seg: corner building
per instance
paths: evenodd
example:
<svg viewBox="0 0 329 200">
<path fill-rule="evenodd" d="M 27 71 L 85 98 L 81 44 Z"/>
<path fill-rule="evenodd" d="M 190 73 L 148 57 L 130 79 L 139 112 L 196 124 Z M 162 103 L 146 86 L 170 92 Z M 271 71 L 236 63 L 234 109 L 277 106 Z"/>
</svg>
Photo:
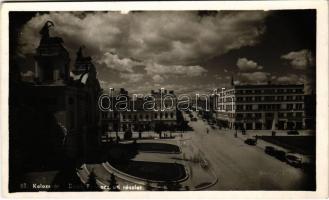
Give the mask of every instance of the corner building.
<svg viewBox="0 0 329 200">
<path fill-rule="evenodd" d="M 235 85 L 230 89 L 217 90 L 214 107 L 216 105 L 215 113 L 217 124 L 222 127 L 227 127 L 233 129 L 242 129 L 267 130 L 274 129 L 282 130 L 305 129 L 304 113 L 304 84 L 296 85 L 277 85 L 269 84 L 267 85 Z"/>
</svg>

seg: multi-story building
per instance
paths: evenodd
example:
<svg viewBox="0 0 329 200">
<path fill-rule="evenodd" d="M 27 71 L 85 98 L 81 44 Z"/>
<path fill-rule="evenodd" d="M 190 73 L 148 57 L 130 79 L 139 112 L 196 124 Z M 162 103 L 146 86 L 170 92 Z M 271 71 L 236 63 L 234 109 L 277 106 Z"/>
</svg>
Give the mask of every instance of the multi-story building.
<svg viewBox="0 0 329 200">
<path fill-rule="evenodd" d="M 204 95 L 198 96 L 196 99 L 195 108 L 191 107 L 195 110 L 205 119 L 209 121 L 209 120 L 214 121 L 215 118 L 216 120 L 216 114 L 215 109 L 217 105 L 216 104 L 216 97 L 214 94 L 215 91 L 214 91 Z"/>
<path fill-rule="evenodd" d="M 278 85 L 269 84 L 265 85 L 233 85 L 231 89 L 226 89 L 224 88 L 217 90 L 216 99 L 216 118 L 217 122 L 220 126 L 241 129 L 239 128 L 250 129 L 302 129 L 305 127 L 304 116 L 304 85 Z"/>
<path fill-rule="evenodd" d="M 101 118 L 103 130 L 105 132 L 109 131 L 112 132 L 116 132 L 121 131 L 120 120 L 121 118 L 120 113 L 115 107 L 116 104 L 118 100 L 117 99 L 118 96 L 124 96 L 127 100 L 127 102 L 130 102 L 130 98 L 127 91 L 123 88 L 121 88 L 118 91 L 113 88 L 112 88 L 108 91 L 103 91 L 103 95 L 107 95 L 109 98 L 103 100 L 103 105 L 106 107 L 112 108 L 101 112 Z"/>
<path fill-rule="evenodd" d="M 173 90 L 168 91 L 164 89 L 159 89 L 159 91 L 157 92 L 152 90 L 151 92 L 151 96 L 155 99 L 155 109 L 153 112 L 153 126 L 154 128 L 156 124 L 164 124 L 170 126 L 176 126 L 176 122 L 177 118 L 176 113 L 177 115 L 177 98 Z"/>
<path fill-rule="evenodd" d="M 62 38 L 56 37 L 49 36 L 49 26 L 53 26 L 52 22 L 48 21 L 41 30 L 41 38 L 39 46 L 36 50 L 35 59 L 35 63 L 34 82 L 22 82 L 14 83 L 16 87 L 11 90 L 11 96 L 16 100 L 10 103 L 14 114 L 21 113 L 25 114 L 20 116 L 31 116 L 24 119 L 17 117 L 16 121 L 11 123 L 11 134 L 19 141 L 30 143 L 29 145 L 17 147 L 22 149 L 22 154 L 31 153 L 36 160 L 45 160 L 56 157 L 53 153 L 62 158 L 67 157 L 73 161 L 82 160 L 84 159 L 89 147 L 93 147 L 100 141 L 99 124 L 99 112 L 97 102 L 98 96 L 100 92 L 100 86 L 96 74 L 96 70 L 93 65 L 90 57 L 84 57 L 80 48 L 75 64 L 75 68 L 72 73 L 69 66 L 70 60 L 68 51 L 64 47 Z M 37 157 L 34 153 L 38 151 L 41 149 L 45 157 Z M 25 128 L 21 130 L 13 128 L 20 126 Z M 33 163 L 35 160 L 27 160 L 26 163 Z M 18 159 L 20 162 L 25 160 Z"/>
<path fill-rule="evenodd" d="M 308 129 L 315 130 L 316 126 L 316 95 L 312 93 L 313 94 L 308 94 L 304 96 L 305 111 L 304 116 L 305 125 L 305 129 Z"/>
<path fill-rule="evenodd" d="M 171 127 L 176 126 L 177 117 L 176 110 L 177 99 L 173 91 L 168 92 L 165 90 L 157 92 L 152 90 L 147 100 L 149 102 L 153 102 L 146 105 L 146 100 L 143 98 L 132 98 L 128 96 L 128 93 L 126 93 L 128 102 L 128 108 L 124 110 L 120 110 L 114 108 L 108 112 L 104 111 L 102 117 L 103 121 L 108 124 L 108 131 L 124 131 L 128 129 L 135 131 L 139 131 L 140 130 L 144 131 L 153 130 L 157 124 L 161 124 L 167 127 Z M 121 89 L 119 94 L 110 97 L 112 102 L 111 103 L 115 105 L 116 101 L 116 96 L 121 94 L 124 89 Z M 165 107 L 168 108 L 170 107 L 170 109 L 165 109 Z"/>
</svg>

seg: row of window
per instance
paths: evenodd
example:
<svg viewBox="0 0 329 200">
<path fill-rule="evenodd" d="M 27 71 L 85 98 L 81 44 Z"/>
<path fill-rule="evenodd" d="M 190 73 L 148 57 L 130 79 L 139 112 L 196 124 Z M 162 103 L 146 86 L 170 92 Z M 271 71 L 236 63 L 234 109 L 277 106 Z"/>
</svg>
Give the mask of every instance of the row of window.
<svg viewBox="0 0 329 200">
<path fill-rule="evenodd" d="M 304 92 L 303 89 L 298 88 L 294 89 L 290 88 L 291 89 L 262 89 L 246 90 L 236 90 L 235 94 L 261 94 L 265 93 L 269 94 L 280 93 L 300 93 L 300 94 Z"/>
<path fill-rule="evenodd" d="M 303 110 L 304 108 L 302 103 L 299 103 L 295 104 L 253 104 L 239 105 L 233 106 L 228 104 L 226 105 L 218 105 L 215 109 L 219 110 L 220 111 L 231 111 L 236 109 L 238 111 L 245 111 L 260 110 L 264 111 L 277 110 Z"/>
<path fill-rule="evenodd" d="M 240 113 L 236 114 L 236 116 L 237 119 L 246 118 L 260 118 L 262 117 L 262 113 Z M 278 115 L 278 117 L 282 118 L 283 117 L 302 117 L 303 115 L 303 113 L 301 112 L 289 112 L 285 113 L 283 112 L 279 112 Z M 265 113 L 265 118 L 272 118 L 274 117 L 274 113 Z M 235 116 L 232 112 L 231 114 L 230 112 L 229 117 L 235 117 Z"/>
<path fill-rule="evenodd" d="M 256 110 L 265 110 L 263 111 L 270 110 L 303 110 L 303 105 L 302 103 L 298 103 L 296 104 L 257 104 L 241 105 L 237 105 L 236 108 L 238 111 L 247 110 L 245 111 Z"/>
<path fill-rule="evenodd" d="M 304 97 L 300 95 L 296 96 L 260 96 L 250 97 L 252 96 L 246 97 L 237 97 L 237 101 L 241 102 L 246 101 L 278 101 L 303 101 Z"/>
<path fill-rule="evenodd" d="M 143 114 L 136 115 L 126 114 L 128 115 L 124 114 L 122 116 L 124 121 L 125 120 L 127 119 L 130 120 L 132 119 L 137 120 L 137 116 L 138 118 L 139 119 L 145 119 L 147 120 L 151 118 L 151 114 L 147 114 L 143 115 Z M 155 118 L 158 118 L 159 115 L 160 119 L 168 119 L 170 116 L 170 118 L 174 118 L 174 113 L 163 113 L 161 112 L 160 114 L 156 113 L 152 116 Z"/>
</svg>

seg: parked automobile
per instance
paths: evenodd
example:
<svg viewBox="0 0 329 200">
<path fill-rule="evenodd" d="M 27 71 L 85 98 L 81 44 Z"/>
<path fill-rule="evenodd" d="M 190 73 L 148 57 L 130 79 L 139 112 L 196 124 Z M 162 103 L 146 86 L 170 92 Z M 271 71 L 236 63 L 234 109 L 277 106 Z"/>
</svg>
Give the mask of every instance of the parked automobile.
<svg viewBox="0 0 329 200">
<path fill-rule="evenodd" d="M 299 132 L 296 130 L 291 130 L 286 133 L 289 135 L 299 135 Z"/>
<path fill-rule="evenodd" d="M 285 152 L 281 150 L 277 150 L 274 152 L 274 156 L 279 160 L 282 161 L 286 161 L 286 152 Z"/>
<path fill-rule="evenodd" d="M 265 153 L 269 155 L 274 156 L 276 149 L 272 146 L 266 146 L 264 152 L 265 150 Z"/>
<path fill-rule="evenodd" d="M 249 145 L 256 145 L 257 144 L 257 140 L 254 138 L 247 138 L 244 142 Z"/>
<path fill-rule="evenodd" d="M 211 125 L 211 128 L 213 129 L 217 128 L 213 125 Z"/>
<path fill-rule="evenodd" d="M 301 167 L 302 165 L 302 158 L 299 154 L 293 153 L 287 153 L 286 155 L 286 159 L 287 163 L 295 167 Z"/>
</svg>

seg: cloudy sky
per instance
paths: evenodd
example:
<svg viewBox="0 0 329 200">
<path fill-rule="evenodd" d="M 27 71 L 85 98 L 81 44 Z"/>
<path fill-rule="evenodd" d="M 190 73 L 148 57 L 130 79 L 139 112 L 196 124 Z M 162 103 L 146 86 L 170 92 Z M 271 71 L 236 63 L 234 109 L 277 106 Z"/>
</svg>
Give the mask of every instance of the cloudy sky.
<svg viewBox="0 0 329 200">
<path fill-rule="evenodd" d="M 33 63 L 31 59 L 40 40 L 39 31 L 47 20 L 53 21 L 55 25 L 50 32 L 51 36 L 63 37 L 65 47 L 70 52 L 71 60 L 75 61 L 76 51 L 81 45 L 85 45 L 85 54 L 91 56 L 98 72 L 98 77 L 103 88 L 125 88 L 130 92 L 146 93 L 153 89 L 163 88 L 172 89 L 179 93 L 205 92 L 216 88 L 229 87 L 232 75 L 236 83 L 243 84 L 263 84 L 269 80 L 273 83 L 282 84 L 293 83 L 305 83 L 308 91 L 314 78 L 315 58 L 315 10 L 291 10 L 289 11 L 230 11 L 208 12 L 185 11 L 151 12 L 131 12 L 127 14 L 122 14 L 118 12 L 72 12 L 14 13 L 10 20 L 15 32 L 14 37 L 16 47 L 15 52 L 21 66 L 22 75 L 28 76 L 33 74 Z"/>
</svg>

